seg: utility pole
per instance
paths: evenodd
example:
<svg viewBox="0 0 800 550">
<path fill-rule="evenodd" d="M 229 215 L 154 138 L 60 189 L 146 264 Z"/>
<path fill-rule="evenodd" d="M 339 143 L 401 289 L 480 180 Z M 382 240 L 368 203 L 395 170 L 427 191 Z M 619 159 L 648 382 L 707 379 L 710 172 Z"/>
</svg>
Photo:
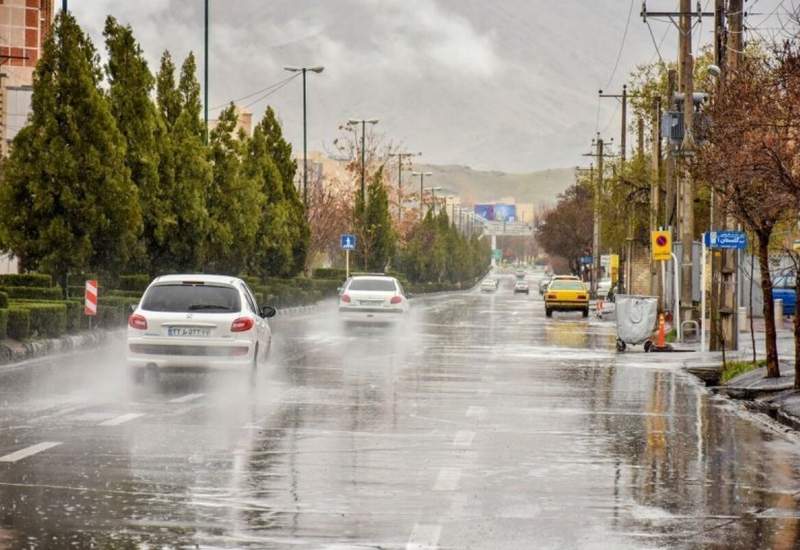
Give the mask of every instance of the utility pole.
<svg viewBox="0 0 800 550">
<path fill-rule="evenodd" d="M 347 124 L 351 126 L 361 125 L 361 183 L 360 194 L 362 203 L 366 208 L 366 195 L 365 172 L 365 146 L 366 124 L 376 125 L 379 121 L 376 119 L 350 119 Z"/>
<path fill-rule="evenodd" d="M 681 148 L 681 164 L 679 186 L 679 234 L 682 245 L 680 292 L 680 320 L 690 320 L 693 316 L 693 292 L 692 265 L 694 234 L 694 188 L 689 169 L 689 159 L 694 153 L 693 118 L 694 112 L 694 93 L 692 43 L 692 21 L 691 0 L 680 0 L 679 50 L 680 88 L 683 95 L 683 111 L 684 133 Z"/>
<path fill-rule="evenodd" d="M 596 151 L 598 167 L 598 174 L 593 195 L 593 231 L 592 264 L 591 295 L 596 296 L 597 287 L 600 270 L 600 233 L 601 229 L 600 202 L 601 194 L 603 187 L 604 155 L 604 143 L 602 138 L 598 136 L 596 147 Z"/>
<path fill-rule="evenodd" d="M 402 221 L 402 203 L 403 199 L 402 192 L 402 175 L 404 158 L 408 158 L 421 155 L 421 152 L 416 153 L 402 152 L 392 153 L 388 156 L 397 157 L 398 161 L 398 223 Z"/>
<path fill-rule="evenodd" d="M 419 176 L 420 180 L 419 205 L 419 211 L 420 223 L 423 219 L 423 215 L 424 199 L 423 201 L 424 193 L 424 177 L 432 175 L 432 172 L 412 172 L 412 176 Z"/>
<path fill-rule="evenodd" d="M 209 133 L 208 127 L 209 123 L 209 51 L 209 0 L 205 0 L 204 3 L 204 124 L 204 140 L 206 145 L 208 145 Z M 67 0 L 64 0 L 64 6 L 65 12 Z"/>
<path fill-rule="evenodd" d="M 302 77 L 302 96 L 303 118 L 303 203 L 308 208 L 308 185 L 307 138 L 307 92 L 306 77 L 308 70 L 318 74 L 323 72 L 324 67 L 320 66 L 310 67 L 294 67 L 290 66 L 283 69 L 293 73 L 301 73 Z"/>
<path fill-rule="evenodd" d="M 675 147 L 670 137 L 667 141 L 667 150 L 665 168 L 665 180 L 666 194 L 664 212 L 664 222 L 663 226 L 673 229 L 673 235 L 677 234 L 676 214 L 677 208 L 676 155 Z M 677 71 L 674 69 L 669 69 L 667 83 L 667 111 L 673 111 L 675 104 L 674 99 L 677 88 Z"/>
<path fill-rule="evenodd" d="M 659 224 L 661 193 L 661 187 L 660 183 L 661 175 L 661 96 L 656 96 L 653 100 L 651 125 L 652 129 L 652 162 L 651 173 L 649 227 L 650 232 L 658 230 Z M 650 296 L 659 296 L 660 311 L 663 311 L 661 280 L 659 276 L 659 262 L 651 260 L 650 269 L 651 273 L 650 282 Z"/>
</svg>

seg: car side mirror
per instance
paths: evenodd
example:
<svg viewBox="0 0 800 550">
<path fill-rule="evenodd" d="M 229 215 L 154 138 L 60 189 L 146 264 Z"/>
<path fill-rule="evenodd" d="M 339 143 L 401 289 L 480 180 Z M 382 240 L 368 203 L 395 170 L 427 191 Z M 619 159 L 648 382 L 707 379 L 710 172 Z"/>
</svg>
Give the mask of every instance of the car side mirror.
<svg viewBox="0 0 800 550">
<path fill-rule="evenodd" d="M 275 307 L 266 305 L 268 306 L 262 306 L 260 313 L 262 318 L 270 318 L 274 317 L 277 313 L 277 309 Z"/>
<path fill-rule="evenodd" d="M 133 304 L 128 304 L 127 308 L 129 316 L 130 315 L 131 315 L 135 312 L 136 306 Z"/>
<path fill-rule="evenodd" d="M 343 287 L 339 286 L 341 287 L 337 287 L 337 293 L 340 294 L 342 293 L 343 289 Z"/>
</svg>

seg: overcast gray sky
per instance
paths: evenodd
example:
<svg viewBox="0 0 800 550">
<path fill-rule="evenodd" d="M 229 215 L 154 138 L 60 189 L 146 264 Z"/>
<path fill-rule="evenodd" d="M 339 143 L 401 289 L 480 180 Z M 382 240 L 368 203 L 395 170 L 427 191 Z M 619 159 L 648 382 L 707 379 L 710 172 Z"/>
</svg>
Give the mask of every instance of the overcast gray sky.
<svg viewBox="0 0 800 550">
<path fill-rule="evenodd" d="M 338 124 L 350 117 L 376 117 L 385 136 L 423 154 L 425 162 L 468 165 L 474 168 L 520 171 L 573 166 L 580 163 L 597 128 L 610 137 L 618 135 L 616 101 L 596 99 L 598 87 L 617 92 L 634 66 L 658 60 L 655 41 L 665 59 L 674 59 L 677 31 L 666 21 L 651 21 L 652 34 L 639 15 L 642 0 L 349 0 L 211 0 L 210 103 L 214 107 L 285 79 L 284 65 L 325 65 L 325 73 L 308 77 L 309 149 L 322 149 L 334 139 Z M 101 50 L 103 18 L 109 13 L 132 26 L 155 72 L 162 49 L 168 48 L 179 61 L 193 49 L 202 68 L 203 34 L 203 0 L 70 0 L 70 8 Z M 299 78 L 258 102 L 263 93 L 244 100 L 258 117 L 268 103 L 275 106 L 296 149 L 301 143 L 301 86 Z M 749 9 L 762 14 L 747 18 L 765 34 L 779 25 L 778 17 L 793 0 L 748 0 Z M 711 41 L 712 25 L 709 19 L 693 35 L 702 45 Z M 677 0 L 647 0 L 649 10 L 677 9 Z M 616 64 L 630 12 L 630 19 L 622 52 Z"/>
</svg>

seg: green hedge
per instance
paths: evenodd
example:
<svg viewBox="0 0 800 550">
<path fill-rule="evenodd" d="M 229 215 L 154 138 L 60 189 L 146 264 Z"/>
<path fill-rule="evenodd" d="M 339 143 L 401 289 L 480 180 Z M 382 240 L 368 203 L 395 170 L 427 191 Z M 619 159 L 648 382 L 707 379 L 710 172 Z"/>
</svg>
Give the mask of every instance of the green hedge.
<svg viewBox="0 0 800 550">
<path fill-rule="evenodd" d="M 98 307 L 96 319 L 96 326 L 107 328 L 115 328 L 125 326 L 127 323 L 128 313 L 127 309 L 119 306 L 103 305 L 98 304 Z"/>
<path fill-rule="evenodd" d="M 7 337 L 18 340 L 27 340 L 30 336 L 30 314 L 29 310 L 21 307 L 12 306 L 8 308 L 7 333 Z"/>
<path fill-rule="evenodd" d="M 32 336 L 51 338 L 56 338 L 63 335 L 66 331 L 67 327 L 67 307 L 65 303 L 55 304 L 38 303 L 34 304 L 27 304 L 18 307 L 23 307 L 29 310 L 30 320 L 30 332 Z"/>
<path fill-rule="evenodd" d="M 6 274 L 0 275 L 0 287 L 48 287 L 53 286 L 51 276 L 46 274 L 34 273 L 25 273 L 23 274 Z"/>
<path fill-rule="evenodd" d="M 103 296 L 108 297 L 123 297 L 129 299 L 140 300 L 143 294 L 143 291 L 129 290 L 107 290 L 102 293 Z"/>
<path fill-rule="evenodd" d="M 0 340 L 1 340 L 7 337 L 7 329 L 9 312 L 8 309 L 0 309 Z"/>
<path fill-rule="evenodd" d="M 128 275 L 121 275 L 119 278 L 118 289 L 125 291 L 136 291 L 140 293 L 143 293 L 149 285 L 153 278 L 146 274 L 130 274 Z"/>
<path fill-rule="evenodd" d="M 4 292 L 0 292 L 0 309 L 3 309 L 8 307 L 8 294 Z"/>
<path fill-rule="evenodd" d="M 315 279 L 334 279 L 344 281 L 346 277 L 346 270 L 342 269 L 334 268 L 319 268 L 312 271 L 312 277 Z"/>
<path fill-rule="evenodd" d="M 60 287 L 48 287 L 50 288 L 31 286 L 7 286 L 5 287 L 0 287 L 0 291 L 5 292 L 10 299 L 24 299 L 50 301 L 55 300 L 61 300 L 63 297 L 62 291 Z"/>
</svg>

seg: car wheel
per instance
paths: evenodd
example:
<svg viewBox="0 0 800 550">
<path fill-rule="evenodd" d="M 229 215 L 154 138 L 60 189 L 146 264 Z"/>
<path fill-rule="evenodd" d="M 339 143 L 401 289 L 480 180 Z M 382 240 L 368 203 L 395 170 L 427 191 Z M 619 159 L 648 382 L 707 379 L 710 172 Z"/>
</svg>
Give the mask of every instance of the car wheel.
<svg viewBox="0 0 800 550">
<path fill-rule="evenodd" d="M 586 318 L 589 316 L 589 309 L 587 308 L 582 311 L 582 315 L 585 319 Z"/>
<path fill-rule="evenodd" d="M 145 380 L 145 369 L 138 367 L 129 367 L 129 375 L 130 379 L 134 384 L 139 385 L 143 384 Z"/>
<path fill-rule="evenodd" d="M 258 369 L 259 357 L 259 348 L 257 343 L 256 345 L 252 363 L 251 367 L 251 371 L 255 373 Z"/>
<path fill-rule="evenodd" d="M 545 309 L 546 315 L 546 317 L 552 317 L 553 312 L 552 309 L 548 308 Z"/>
<path fill-rule="evenodd" d="M 616 343 L 616 347 L 617 351 L 621 352 L 625 351 L 627 346 L 626 346 L 625 342 L 620 339 L 617 339 Z"/>
</svg>

